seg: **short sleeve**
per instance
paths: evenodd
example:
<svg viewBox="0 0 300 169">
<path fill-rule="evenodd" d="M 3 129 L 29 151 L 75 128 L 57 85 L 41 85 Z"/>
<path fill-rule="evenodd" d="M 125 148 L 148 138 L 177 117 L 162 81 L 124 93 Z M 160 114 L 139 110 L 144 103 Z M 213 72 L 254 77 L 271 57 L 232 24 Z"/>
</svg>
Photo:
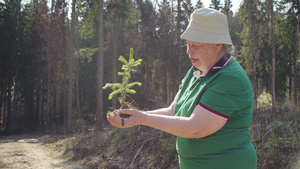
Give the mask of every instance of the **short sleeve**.
<svg viewBox="0 0 300 169">
<path fill-rule="evenodd" d="M 229 76 L 231 77 L 226 77 L 218 79 L 217 79 L 212 83 L 210 85 L 200 98 L 199 105 L 212 112 L 228 118 L 230 118 L 235 111 L 238 111 L 243 109 L 243 108 L 251 106 L 253 101 L 253 95 L 251 85 L 245 83 L 238 78 L 239 77 Z"/>
</svg>

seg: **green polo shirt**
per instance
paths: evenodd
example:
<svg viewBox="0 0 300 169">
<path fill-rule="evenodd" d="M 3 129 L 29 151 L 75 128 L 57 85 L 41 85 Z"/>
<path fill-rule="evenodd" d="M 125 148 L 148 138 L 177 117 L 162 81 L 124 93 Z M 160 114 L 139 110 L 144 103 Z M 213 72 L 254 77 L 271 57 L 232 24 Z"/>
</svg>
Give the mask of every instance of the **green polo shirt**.
<svg viewBox="0 0 300 169">
<path fill-rule="evenodd" d="M 249 127 L 252 121 L 252 114 L 253 94 L 251 84 L 247 75 L 237 61 L 231 55 L 226 55 L 204 76 L 197 79 L 193 74 L 195 69 L 190 69 L 183 80 L 180 89 L 180 94 L 175 107 L 175 116 L 189 117 L 196 106 L 200 106 L 208 112 L 220 118 L 227 119 L 225 126 L 218 131 L 204 138 L 198 139 L 194 139 L 177 137 L 176 147 L 179 158 L 179 164 L 181 169 L 255 169 L 257 165 L 257 159 L 256 152 L 250 141 Z"/>
</svg>

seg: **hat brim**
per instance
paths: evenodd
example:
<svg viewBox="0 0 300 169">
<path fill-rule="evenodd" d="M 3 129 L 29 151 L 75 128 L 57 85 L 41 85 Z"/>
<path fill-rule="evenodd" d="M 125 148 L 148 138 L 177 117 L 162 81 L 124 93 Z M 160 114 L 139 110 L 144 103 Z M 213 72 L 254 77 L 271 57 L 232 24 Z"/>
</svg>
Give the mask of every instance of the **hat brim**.
<svg viewBox="0 0 300 169">
<path fill-rule="evenodd" d="M 232 45 L 232 42 L 230 36 L 231 35 L 219 33 L 217 34 L 214 32 L 208 32 L 201 30 L 199 30 L 189 26 L 181 36 L 181 39 L 197 42 L 203 43 L 218 44 L 223 44 Z"/>
</svg>

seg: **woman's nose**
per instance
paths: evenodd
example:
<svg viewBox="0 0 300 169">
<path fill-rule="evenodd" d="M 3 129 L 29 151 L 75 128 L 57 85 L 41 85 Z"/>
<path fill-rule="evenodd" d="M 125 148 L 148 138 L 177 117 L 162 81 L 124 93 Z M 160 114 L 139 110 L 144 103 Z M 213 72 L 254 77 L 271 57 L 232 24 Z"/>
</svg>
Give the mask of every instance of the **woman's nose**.
<svg viewBox="0 0 300 169">
<path fill-rule="evenodd" d="M 189 55 L 193 53 L 193 51 L 188 45 L 187 48 L 186 53 Z"/>
</svg>

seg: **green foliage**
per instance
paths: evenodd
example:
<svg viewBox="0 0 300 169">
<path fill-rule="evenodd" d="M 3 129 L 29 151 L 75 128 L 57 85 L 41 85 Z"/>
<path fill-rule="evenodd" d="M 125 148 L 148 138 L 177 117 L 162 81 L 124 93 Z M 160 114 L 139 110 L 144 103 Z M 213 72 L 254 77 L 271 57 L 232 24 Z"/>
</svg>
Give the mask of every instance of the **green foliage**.
<svg viewBox="0 0 300 169">
<path fill-rule="evenodd" d="M 98 53 L 98 48 L 82 48 L 84 49 L 79 49 L 79 50 L 75 52 L 75 56 L 79 59 L 80 62 L 85 63 L 90 63 L 92 60 L 93 56 L 97 51 Z"/>
<path fill-rule="evenodd" d="M 130 49 L 130 54 L 128 62 L 123 56 L 121 56 L 119 57 L 119 61 L 121 61 L 123 63 L 122 70 L 125 70 L 122 72 L 118 72 L 118 75 L 123 76 L 122 79 L 122 83 L 106 83 L 106 85 L 102 88 L 105 89 L 110 88 L 115 91 L 111 92 L 113 93 L 110 93 L 108 99 L 110 100 L 112 99 L 114 95 L 121 94 L 121 95 L 118 99 L 121 105 L 121 109 L 127 106 L 126 101 L 125 103 L 127 93 L 131 94 L 135 94 L 137 92 L 134 90 L 130 88 L 134 87 L 136 85 L 140 86 L 143 85 L 139 82 L 131 82 L 130 84 L 129 80 L 131 77 L 131 73 L 135 73 L 138 71 L 135 69 L 134 68 L 140 65 L 142 61 L 142 59 L 139 59 L 135 61 L 133 57 L 133 48 Z"/>
<path fill-rule="evenodd" d="M 174 156 L 175 153 L 176 155 L 176 141 L 172 140 L 169 139 L 171 138 L 160 138 L 159 141 L 161 150 L 166 154 L 165 159 L 168 163 L 168 161 L 171 162 L 173 160 Z"/>
<path fill-rule="evenodd" d="M 277 97 L 283 98 L 287 95 L 285 95 L 288 88 L 292 84 L 288 84 L 287 77 L 292 78 L 293 76 L 293 72 L 294 68 L 293 59 L 295 55 L 299 55 L 299 53 L 297 49 L 298 44 L 299 45 L 297 36 L 295 36 L 297 33 L 297 29 L 295 26 L 295 24 L 297 20 L 297 16 L 291 11 L 286 12 L 285 10 L 284 10 L 279 13 L 277 17 L 279 21 L 277 30 L 278 38 L 275 40 L 276 46 L 276 93 Z"/>
<path fill-rule="evenodd" d="M 124 129 L 120 130 L 117 130 L 114 134 L 114 135 L 111 140 L 112 145 L 113 144 L 117 144 L 118 145 L 122 143 L 122 140 L 124 140 L 124 137 L 128 136 L 128 134 L 129 134 L 131 130 L 129 129 Z"/>
<path fill-rule="evenodd" d="M 76 3 L 76 7 L 78 8 L 77 15 L 80 19 L 78 22 L 78 26 L 76 28 L 76 33 L 81 40 L 81 41 L 85 41 L 85 43 L 90 40 L 95 38 L 96 30 L 95 25 L 95 18 L 97 15 L 96 8 L 97 8 L 96 4 L 82 0 L 78 0 Z"/>
<path fill-rule="evenodd" d="M 265 109 L 260 109 L 253 113 L 253 122 L 251 126 L 251 141 L 256 149 L 258 157 L 258 168 L 272 168 L 290 168 L 289 166 L 295 159 L 294 159 L 299 151 L 300 147 L 299 126 L 299 109 L 295 109 L 284 104 L 277 109 L 275 113 Z"/>
<path fill-rule="evenodd" d="M 275 148 L 279 146 L 278 142 L 277 141 L 275 133 L 272 131 L 270 133 L 270 138 L 269 136 L 267 146 L 273 153 L 272 149 L 273 151 L 273 148 Z"/>
<path fill-rule="evenodd" d="M 264 109 L 264 110 L 271 109 L 272 107 L 272 98 L 271 94 L 266 92 L 266 90 L 262 90 L 264 91 L 258 96 L 257 101 L 257 108 Z"/>
<path fill-rule="evenodd" d="M 215 8 L 213 9 L 220 10 L 222 8 L 222 4 L 221 4 L 220 0 L 211 0 L 211 4 L 208 6 L 211 8 Z"/>
<path fill-rule="evenodd" d="M 130 8 L 129 10 L 130 14 L 127 19 L 126 21 L 126 25 L 134 25 L 138 23 L 138 18 L 140 18 L 140 15 L 138 10 L 134 8 Z"/>
<path fill-rule="evenodd" d="M 204 6 L 202 2 L 200 1 L 202 0 L 197 0 L 197 2 L 195 6 L 196 8 L 195 9 L 203 8 Z"/>
</svg>

